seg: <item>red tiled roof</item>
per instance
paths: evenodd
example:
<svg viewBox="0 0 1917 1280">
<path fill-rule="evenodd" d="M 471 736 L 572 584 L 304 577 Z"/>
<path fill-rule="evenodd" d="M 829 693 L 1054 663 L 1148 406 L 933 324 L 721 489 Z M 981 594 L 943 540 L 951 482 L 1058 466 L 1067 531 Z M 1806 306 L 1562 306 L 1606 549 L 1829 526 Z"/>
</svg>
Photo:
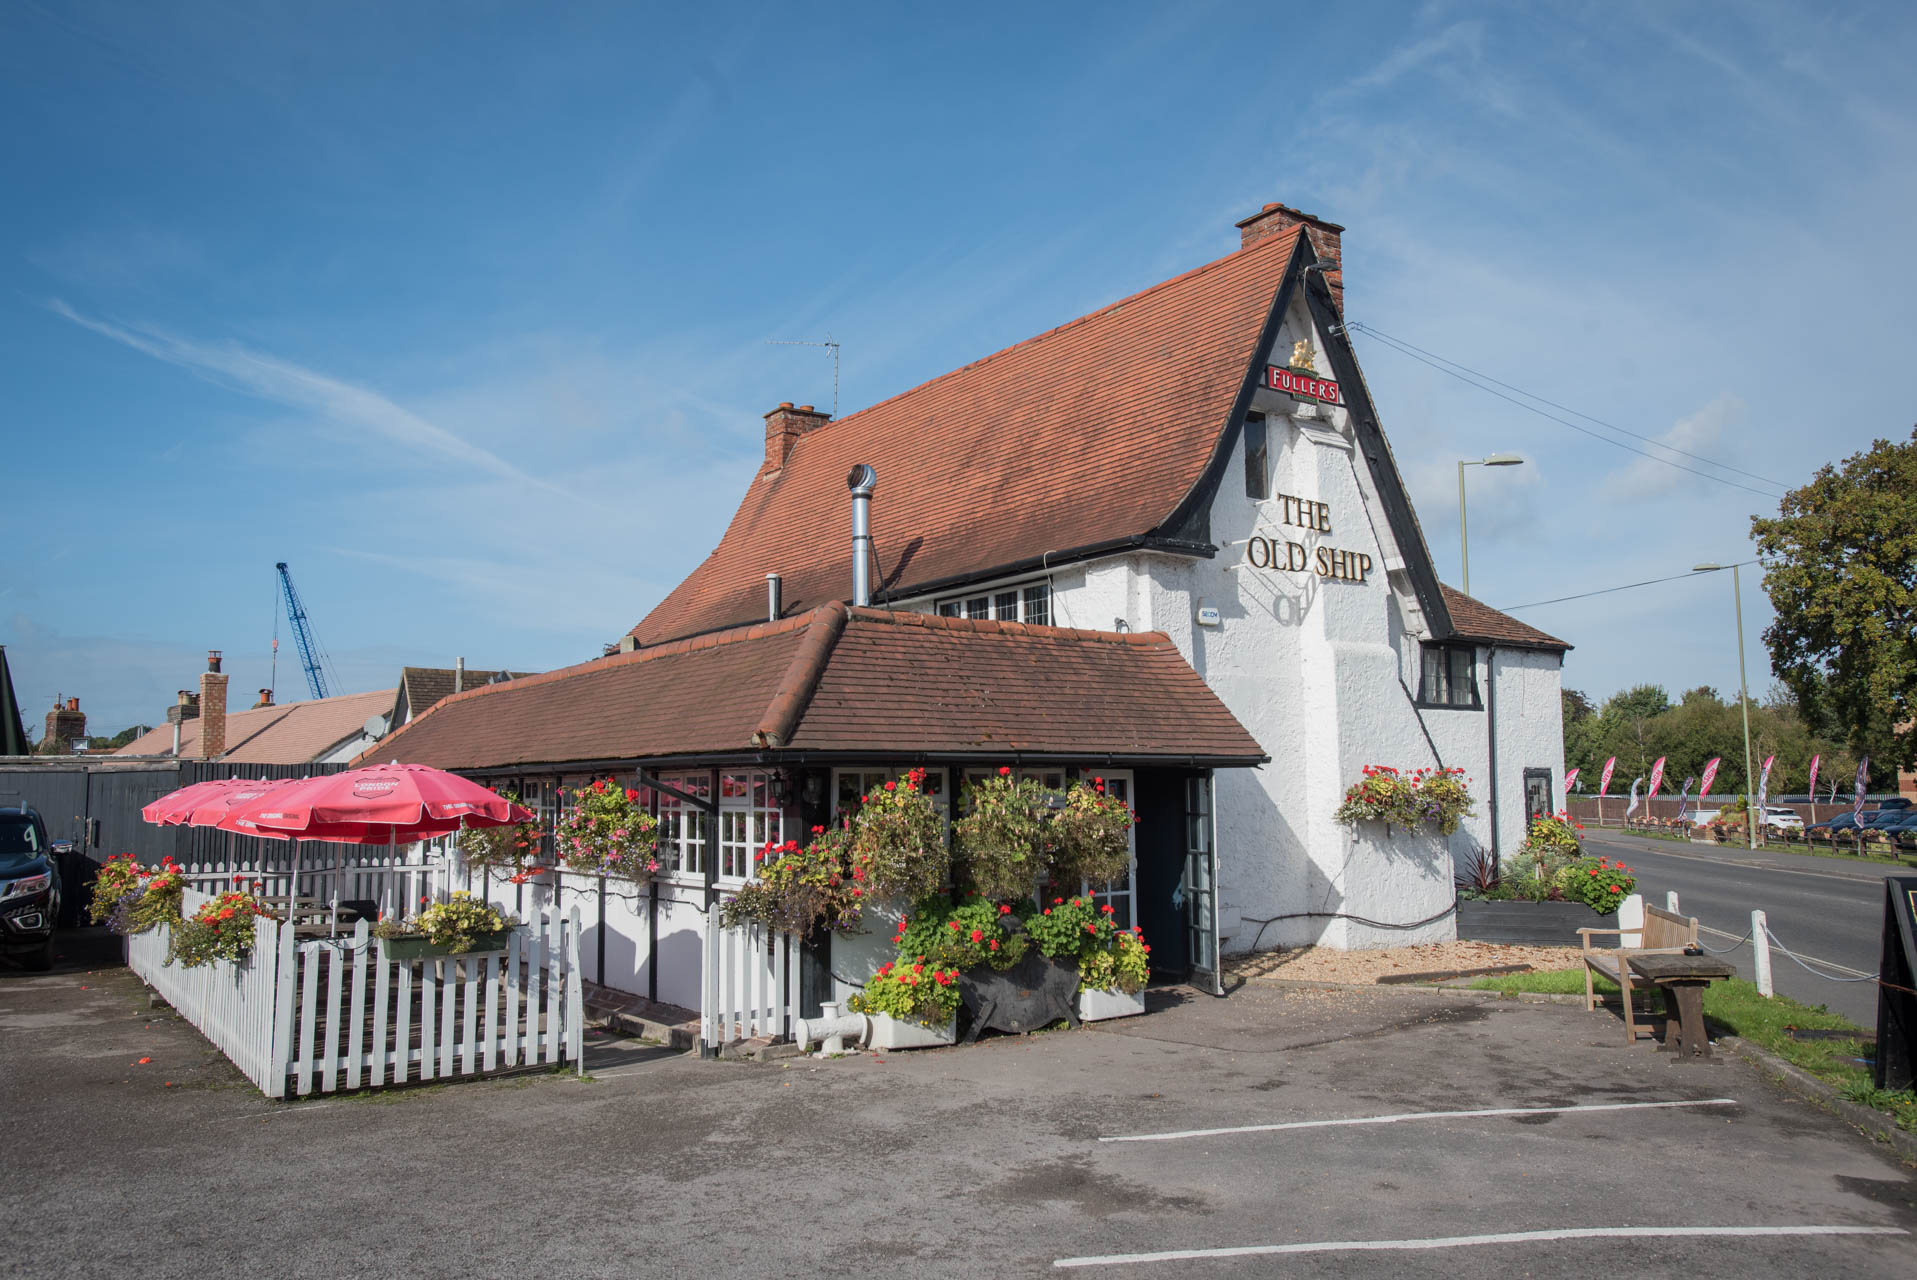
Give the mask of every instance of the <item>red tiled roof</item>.
<svg viewBox="0 0 1917 1280">
<path fill-rule="evenodd" d="M 1107 633 L 844 607 L 834 602 L 793 618 L 703 635 L 452 696 L 380 743 L 373 755 L 456 770 L 765 751 L 856 752 L 884 755 L 1075 756 L 1254 764 L 1264 753 L 1161 633 Z"/>
<path fill-rule="evenodd" d="M 1230 415 L 1299 235 L 1294 228 L 801 436 L 782 466 L 756 475 L 717 549 L 631 632 L 643 646 L 748 622 L 762 613 L 766 573 L 781 573 L 788 607 L 798 611 L 850 597 L 849 473 L 854 464 L 870 463 L 879 473 L 870 519 L 881 568 L 875 586 L 895 600 L 929 584 L 1063 551 L 1154 532 L 1198 482 Z"/>
<path fill-rule="evenodd" d="M 1454 638 L 1489 643 L 1504 647 L 1567 651 L 1573 646 L 1491 607 L 1447 585 L 1440 585 L 1452 620 Z"/>
<path fill-rule="evenodd" d="M 246 764 L 296 764 L 317 760 L 360 732 L 368 718 L 392 709 L 396 690 L 388 689 L 227 713 L 226 750 L 220 760 Z M 115 755 L 169 755 L 172 751 L 172 725 L 160 725 L 117 751 Z M 186 720 L 181 727 L 180 756 L 188 758 L 197 757 L 201 719 Z"/>
</svg>

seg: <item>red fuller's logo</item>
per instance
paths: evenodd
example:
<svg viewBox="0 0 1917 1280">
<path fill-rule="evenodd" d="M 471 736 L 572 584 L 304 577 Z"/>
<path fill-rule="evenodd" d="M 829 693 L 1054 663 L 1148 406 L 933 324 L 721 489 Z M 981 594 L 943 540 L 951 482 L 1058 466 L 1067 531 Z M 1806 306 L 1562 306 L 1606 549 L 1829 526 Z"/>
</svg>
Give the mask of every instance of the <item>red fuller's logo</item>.
<svg viewBox="0 0 1917 1280">
<path fill-rule="evenodd" d="M 397 788 L 399 784 L 397 779 L 376 779 L 359 780 L 354 784 L 353 793 L 358 798 L 380 798 L 389 794 Z"/>
<path fill-rule="evenodd" d="M 1342 406 L 1344 402 L 1338 382 L 1320 378 L 1311 373 L 1269 364 L 1264 373 L 1264 385 L 1295 398 Z"/>
</svg>

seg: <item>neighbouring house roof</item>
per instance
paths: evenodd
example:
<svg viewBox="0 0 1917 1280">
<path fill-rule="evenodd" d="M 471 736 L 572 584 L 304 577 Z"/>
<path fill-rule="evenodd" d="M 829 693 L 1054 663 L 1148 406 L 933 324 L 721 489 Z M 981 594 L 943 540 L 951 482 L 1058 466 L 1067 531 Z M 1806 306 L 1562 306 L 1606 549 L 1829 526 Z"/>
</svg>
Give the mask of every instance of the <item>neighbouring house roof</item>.
<svg viewBox="0 0 1917 1280">
<path fill-rule="evenodd" d="M 410 717 L 416 717 L 455 691 L 455 679 L 462 674 L 455 668 L 432 668 L 408 666 L 402 668 L 400 682 L 388 722 L 395 726 L 403 723 Z M 460 680 L 461 691 L 505 680 L 520 678 L 530 673 L 466 668 Z"/>
<path fill-rule="evenodd" d="M 1180 533 L 1167 525 L 1202 479 L 1227 428 L 1301 236 L 1295 227 L 799 437 L 781 466 L 761 468 L 716 550 L 631 631 L 643 647 L 751 621 L 763 615 L 766 573 L 782 574 L 786 607 L 796 612 L 849 597 L 851 573 L 847 473 L 857 463 L 871 463 L 879 476 L 870 516 L 878 560 L 875 599 L 901 599 L 953 580 L 1060 559 L 1059 553 Z"/>
<path fill-rule="evenodd" d="M 1564 652 L 1570 650 L 1573 646 L 1491 607 L 1445 584 L 1442 589 L 1451 616 L 1454 638 L 1513 648 L 1526 648 Z"/>
<path fill-rule="evenodd" d="M 219 758 L 226 762 L 248 764 L 298 764 L 320 759 L 361 732 L 367 719 L 388 713 L 394 704 L 395 690 L 387 689 L 227 713 L 226 750 Z M 170 755 L 173 749 L 171 724 L 151 730 L 112 754 L 119 755 Z M 194 717 L 181 724 L 180 756 L 190 758 L 197 755 L 202 720 Z"/>
<path fill-rule="evenodd" d="M 833 602 L 790 618 L 693 637 L 454 695 L 382 741 L 369 755 L 456 770 L 764 752 L 780 755 L 859 753 L 874 756 L 1079 757 L 1221 765 L 1260 764 L 1265 753 L 1161 633 L 1110 633 L 857 608 Z"/>
</svg>

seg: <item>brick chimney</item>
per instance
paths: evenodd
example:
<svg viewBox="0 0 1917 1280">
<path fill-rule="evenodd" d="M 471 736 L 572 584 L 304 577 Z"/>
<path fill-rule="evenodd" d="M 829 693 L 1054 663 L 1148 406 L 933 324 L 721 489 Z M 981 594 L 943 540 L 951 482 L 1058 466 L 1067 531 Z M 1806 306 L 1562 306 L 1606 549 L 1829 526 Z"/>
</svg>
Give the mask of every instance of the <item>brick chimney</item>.
<svg viewBox="0 0 1917 1280">
<path fill-rule="evenodd" d="M 795 406 L 790 402 L 782 402 L 776 409 L 765 415 L 766 433 L 766 452 L 762 473 L 779 470 L 789 455 L 793 446 L 802 435 L 821 426 L 830 420 L 830 415 L 816 411 L 812 405 Z"/>
<path fill-rule="evenodd" d="M 1340 264 L 1338 268 L 1325 272 L 1325 278 L 1335 303 L 1342 315 L 1343 287 L 1341 266 L 1341 234 L 1344 227 L 1279 203 L 1269 203 L 1259 212 L 1235 224 L 1241 232 L 1241 250 L 1302 224 L 1311 245 L 1321 259 Z"/>
<path fill-rule="evenodd" d="M 221 672 L 221 651 L 213 650 L 208 652 L 208 670 L 200 675 L 199 707 L 202 724 L 199 742 L 199 758 L 216 759 L 224 753 L 226 741 L 227 684 L 229 677 Z"/>
<path fill-rule="evenodd" d="M 67 754 L 71 749 L 72 741 L 86 738 L 86 716 L 79 711 L 79 698 L 68 698 L 63 702 L 59 702 L 47 713 L 40 751 L 51 754 Z"/>
</svg>

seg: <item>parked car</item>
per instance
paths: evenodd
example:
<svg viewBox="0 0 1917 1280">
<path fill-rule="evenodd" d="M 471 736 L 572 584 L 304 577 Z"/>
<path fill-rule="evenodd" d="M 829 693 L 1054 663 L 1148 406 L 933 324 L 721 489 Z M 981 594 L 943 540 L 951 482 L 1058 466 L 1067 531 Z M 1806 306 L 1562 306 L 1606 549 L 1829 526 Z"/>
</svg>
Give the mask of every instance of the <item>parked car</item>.
<svg viewBox="0 0 1917 1280">
<path fill-rule="evenodd" d="M 61 880 L 44 823 L 37 811 L 26 808 L 0 808 L 0 950 L 32 970 L 50 969 L 53 961 L 54 933 L 61 903 Z"/>
<path fill-rule="evenodd" d="M 1806 836 L 1829 836 L 1856 828 L 1858 824 L 1856 816 L 1853 812 L 1846 810 L 1831 817 L 1812 824 L 1806 828 Z"/>
<path fill-rule="evenodd" d="M 1805 826 L 1801 817 L 1794 809 L 1784 807 L 1766 806 L 1764 810 L 1764 823 L 1766 827 L 1785 831 L 1798 832 Z"/>
<path fill-rule="evenodd" d="M 1858 824 L 1861 829 L 1868 831 L 1883 831 L 1902 824 L 1910 815 L 1908 811 L 1901 809 L 1880 809 L 1865 813 Z"/>
</svg>

